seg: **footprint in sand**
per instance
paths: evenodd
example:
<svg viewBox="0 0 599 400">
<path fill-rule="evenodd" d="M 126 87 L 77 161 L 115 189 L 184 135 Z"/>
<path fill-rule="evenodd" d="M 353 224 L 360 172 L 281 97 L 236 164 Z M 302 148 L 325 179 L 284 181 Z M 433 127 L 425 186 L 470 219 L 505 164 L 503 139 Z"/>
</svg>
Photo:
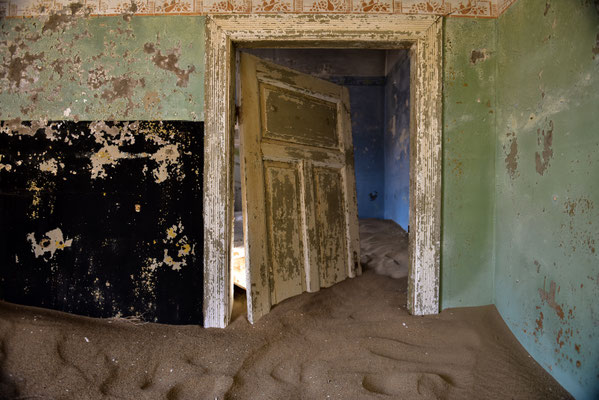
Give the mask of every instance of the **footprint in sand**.
<svg viewBox="0 0 599 400">
<path fill-rule="evenodd" d="M 405 373 L 397 371 L 393 371 L 387 373 L 366 375 L 363 379 L 362 384 L 365 389 L 373 393 L 394 396 L 401 398 L 443 399 L 448 397 L 450 391 L 453 386 L 451 379 L 449 377 L 440 375 L 435 373 L 428 373 L 424 372 L 418 373 Z"/>
</svg>

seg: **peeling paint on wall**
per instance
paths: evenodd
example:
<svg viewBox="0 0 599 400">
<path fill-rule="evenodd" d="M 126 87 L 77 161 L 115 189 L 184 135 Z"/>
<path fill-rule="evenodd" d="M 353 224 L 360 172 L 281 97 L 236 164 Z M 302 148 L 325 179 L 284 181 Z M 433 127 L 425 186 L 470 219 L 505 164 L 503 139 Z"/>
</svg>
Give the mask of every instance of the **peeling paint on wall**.
<svg viewBox="0 0 599 400">
<path fill-rule="evenodd" d="M 201 323 L 202 254 L 196 254 L 196 248 L 203 243 L 202 204 L 203 124 L 191 122 L 113 122 L 27 121 L 13 120 L 0 123 L 0 161 L 11 168 L 0 168 L 0 224 L 4 229 L 0 233 L 0 291 L 4 300 L 98 317 L 133 316 L 142 320 L 175 323 Z"/>
<path fill-rule="evenodd" d="M 499 43 L 497 77 L 497 131 L 514 133 L 497 137 L 496 158 L 498 165 L 506 164 L 506 168 L 497 168 L 496 193 L 496 261 L 495 286 L 496 306 L 512 331 L 532 356 L 578 399 L 595 399 L 599 390 L 599 311 L 597 278 L 599 231 L 599 211 L 595 206 L 599 201 L 599 144 L 597 111 L 599 107 L 599 77 L 592 49 L 597 43 L 598 10 L 592 1 L 576 2 L 520 0 L 497 21 Z M 517 138 L 517 168 L 510 168 L 511 148 Z"/>
<path fill-rule="evenodd" d="M 162 54 L 161 50 L 155 48 L 160 44 L 146 43 L 144 46 L 144 51 L 149 54 L 152 54 L 152 62 L 160 69 L 174 73 L 177 78 L 177 86 L 182 87 L 187 87 L 189 82 L 189 77 L 191 73 L 195 72 L 195 66 L 191 66 L 185 70 L 180 68 L 178 65 L 181 52 L 181 48 L 179 46 L 168 51 L 166 55 Z"/>
<path fill-rule="evenodd" d="M 0 119 L 7 120 L 15 118 L 30 120 L 105 120 L 128 119 L 167 120 L 203 120 L 204 32 L 204 16 L 167 18 L 131 16 L 125 19 L 118 17 L 91 18 L 85 6 L 65 13 L 56 13 L 29 19 L 0 19 L 0 102 L 4 105 L 0 111 Z M 149 37 L 153 39 L 150 55 L 147 44 Z"/>
<path fill-rule="evenodd" d="M 156 183 L 163 183 L 169 176 L 169 169 L 175 169 L 177 178 L 179 180 L 183 179 L 184 175 L 179 168 L 179 157 L 180 155 L 177 144 L 170 144 L 162 147 L 151 156 L 151 159 L 157 164 L 157 168 L 153 170 L 152 174 L 155 179 Z"/>
<path fill-rule="evenodd" d="M 518 145 L 517 138 L 513 132 L 506 134 L 509 139 L 509 145 L 510 146 L 503 145 L 504 151 L 507 151 L 505 159 L 506 168 L 511 179 L 517 178 L 518 174 L 517 170 L 518 166 Z M 505 148 L 509 147 L 509 151 Z"/>
<path fill-rule="evenodd" d="M 536 170 L 541 176 L 545 173 L 553 156 L 552 142 L 553 140 L 553 121 L 550 120 L 544 129 L 538 128 L 537 131 L 537 141 L 539 146 L 542 146 L 542 152 L 540 153 L 537 151 L 535 154 L 536 166 Z"/>
<path fill-rule="evenodd" d="M 470 63 L 474 65 L 476 63 L 485 61 L 488 57 L 486 49 L 482 49 L 478 50 L 472 50 L 471 52 L 470 59 Z"/>
<path fill-rule="evenodd" d="M 39 241 L 36 240 L 36 236 L 34 232 L 32 232 L 27 235 L 27 239 L 31 244 L 31 249 L 36 258 L 43 256 L 47 253 L 49 253 L 48 258 L 52 258 L 57 250 L 62 250 L 72 245 L 74 239 L 65 239 L 60 228 L 57 228 L 45 233 Z"/>
<path fill-rule="evenodd" d="M 39 170 L 41 171 L 50 173 L 54 175 L 57 175 L 58 169 L 60 165 L 60 168 L 64 168 L 64 164 L 60 162 L 57 162 L 57 160 L 53 158 L 49 158 L 51 159 L 46 160 L 39 164 Z"/>
<path fill-rule="evenodd" d="M 173 225 L 167 229 L 166 236 L 161 242 L 167 246 L 164 250 L 163 257 L 161 261 L 155 258 L 148 260 L 150 264 L 150 270 L 154 270 L 162 265 L 172 268 L 173 271 L 179 271 L 183 267 L 187 266 L 188 260 L 188 256 L 195 255 L 194 251 L 195 247 L 190 244 L 189 238 L 183 234 L 184 228 L 180 220 L 177 224 Z"/>
<path fill-rule="evenodd" d="M 133 159 L 143 159 L 153 161 L 145 165 L 144 174 L 150 171 L 156 182 L 160 184 L 172 176 L 181 181 L 185 175 L 181 170 L 179 144 L 170 142 L 155 132 L 157 128 L 168 134 L 160 124 L 153 124 L 142 126 L 137 122 L 125 122 L 122 126 L 108 125 L 103 121 L 89 123 L 90 139 L 93 143 L 103 145 L 89 153 L 84 154 L 83 158 L 88 159 L 89 166 L 81 171 L 70 171 L 74 174 L 89 172 L 91 179 L 104 179 L 108 177 L 107 170 L 116 167 L 122 160 Z M 85 138 L 78 134 L 61 137 L 59 131 L 64 124 L 60 122 L 53 122 L 42 127 L 43 122 L 22 124 L 20 120 L 16 120 L 0 124 L 0 134 L 14 137 L 35 135 L 39 131 L 43 131 L 47 139 L 54 141 L 62 141 L 72 147 L 75 141 Z M 46 172 L 56 175 L 59 169 L 64 169 L 65 165 L 52 157 L 40 163 L 37 167 L 40 171 Z M 152 152 L 132 152 L 124 150 L 136 145 L 136 140 L 140 134 L 144 134 L 143 141 L 156 149 Z M 13 170 L 12 165 L 7 164 L 6 170 Z M 32 183 L 34 191 L 36 185 Z"/>
</svg>

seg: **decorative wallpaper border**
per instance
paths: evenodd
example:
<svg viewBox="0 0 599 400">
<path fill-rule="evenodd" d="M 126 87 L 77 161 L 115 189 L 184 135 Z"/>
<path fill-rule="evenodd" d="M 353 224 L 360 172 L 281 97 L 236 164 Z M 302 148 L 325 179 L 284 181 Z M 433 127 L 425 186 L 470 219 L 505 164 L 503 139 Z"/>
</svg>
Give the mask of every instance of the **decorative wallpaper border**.
<svg viewBox="0 0 599 400">
<path fill-rule="evenodd" d="M 374 13 L 416 15 L 439 15 L 482 18 L 498 18 L 515 0 L 309 0 L 77 0 L 0 0 L 0 17 L 30 17 L 64 13 L 71 14 L 82 14 L 94 16 L 119 15 L 192 15 L 231 13 L 238 14 L 261 13 L 269 14 L 290 13 L 325 14 L 335 13 L 352 14 L 370 14 Z"/>
</svg>

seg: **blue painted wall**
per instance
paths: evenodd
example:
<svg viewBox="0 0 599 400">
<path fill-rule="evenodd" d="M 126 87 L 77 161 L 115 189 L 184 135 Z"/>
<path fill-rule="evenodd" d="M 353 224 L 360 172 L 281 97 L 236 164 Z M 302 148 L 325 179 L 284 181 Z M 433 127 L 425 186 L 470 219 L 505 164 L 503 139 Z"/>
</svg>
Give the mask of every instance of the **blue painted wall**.
<svg viewBox="0 0 599 400">
<path fill-rule="evenodd" d="M 385 181 L 384 132 L 383 126 L 384 108 L 384 90 L 383 81 L 378 84 L 354 86 L 347 86 L 350 92 L 352 129 L 356 177 L 356 186 L 358 206 L 358 214 L 360 218 L 384 218 Z"/>
<path fill-rule="evenodd" d="M 410 108 L 409 102 L 410 94 L 410 67 L 409 54 L 404 51 L 399 53 L 387 75 L 385 85 L 385 113 L 384 118 L 385 122 L 384 143 L 384 218 L 393 220 L 407 231 L 409 222 L 409 148 L 410 142 L 409 138 Z"/>
</svg>

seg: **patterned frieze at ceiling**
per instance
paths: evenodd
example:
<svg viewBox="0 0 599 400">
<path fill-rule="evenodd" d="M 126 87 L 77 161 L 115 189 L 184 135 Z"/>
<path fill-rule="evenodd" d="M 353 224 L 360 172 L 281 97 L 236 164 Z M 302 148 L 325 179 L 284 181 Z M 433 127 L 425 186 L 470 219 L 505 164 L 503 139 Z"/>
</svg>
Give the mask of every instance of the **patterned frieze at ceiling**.
<svg viewBox="0 0 599 400">
<path fill-rule="evenodd" d="M 310 13 L 317 14 L 340 13 L 366 14 L 377 13 L 399 14 L 442 15 L 483 18 L 495 18 L 502 14 L 515 0 L 438 0 L 434 1 L 414 0 L 78 0 L 0 0 L 0 17 L 26 17 L 65 13 L 70 14 L 93 15 L 189 15 L 227 13 L 245 14 L 250 13 Z"/>
</svg>

